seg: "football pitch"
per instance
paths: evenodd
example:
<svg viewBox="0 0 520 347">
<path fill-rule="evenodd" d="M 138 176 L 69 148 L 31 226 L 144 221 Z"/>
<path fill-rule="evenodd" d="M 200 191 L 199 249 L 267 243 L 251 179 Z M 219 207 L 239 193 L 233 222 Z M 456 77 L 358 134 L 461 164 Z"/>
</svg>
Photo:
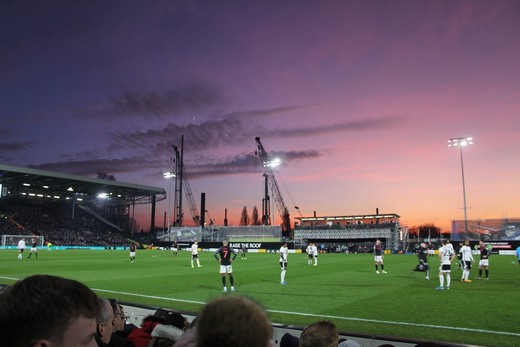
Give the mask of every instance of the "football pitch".
<svg viewBox="0 0 520 347">
<path fill-rule="evenodd" d="M 248 253 L 245 260 L 238 256 L 233 265 L 236 293 L 253 298 L 267 309 L 272 322 L 304 326 L 319 319 L 333 320 L 340 331 L 347 332 L 453 342 L 485 346 L 520 346 L 520 313 L 519 309 L 520 267 L 513 256 L 491 256 L 490 261 L 490 280 L 476 280 L 478 270 L 475 264 L 471 273 L 472 283 L 460 283 L 461 271 L 452 270 L 451 290 L 435 290 L 438 284 L 438 258 L 430 258 L 431 280 L 426 280 L 423 272 L 411 272 L 417 263 L 416 255 L 385 255 L 385 274 L 375 274 L 373 256 L 368 254 L 320 254 L 318 266 L 308 266 L 306 254 L 290 254 L 286 279 L 288 285 L 281 285 L 278 255 L 274 253 Z M 104 250 L 55 250 L 49 252 L 42 248 L 37 259 L 27 259 L 28 251 L 22 261 L 17 260 L 17 250 L 0 250 L 0 283 L 11 284 L 17 280 L 33 274 L 50 274 L 79 280 L 104 297 L 114 297 L 126 302 L 193 312 L 198 313 L 204 303 L 219 295 L 235 295 L 235 293 L 223 294 L 218 265 L 210 252 L 199 252 L 202 268 L 190 267 L 190 252 L 180 251 L 176 257 L 170 251 L 150 250 L 138 250 L 136 262 L 130 264 L 128 251 Z"/>
</svg>

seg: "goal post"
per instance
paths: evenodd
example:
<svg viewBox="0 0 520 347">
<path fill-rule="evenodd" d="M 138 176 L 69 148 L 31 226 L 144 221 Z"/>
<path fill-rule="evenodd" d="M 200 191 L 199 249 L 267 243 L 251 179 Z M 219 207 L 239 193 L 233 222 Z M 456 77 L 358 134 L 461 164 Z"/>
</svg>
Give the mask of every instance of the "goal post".
<svg viewBox="0 0 520 347">
<path fill-rule="evenodd" d="M 2 235 L 1 244 L 1 249 L 17 249 L 18 243 L 21 239 L 25 239 L 26 249 L 30 249 L 35 241 L 38 248 L 43 248 L 45 244 L 44 236 L 36 235 Z"/>
</svg>

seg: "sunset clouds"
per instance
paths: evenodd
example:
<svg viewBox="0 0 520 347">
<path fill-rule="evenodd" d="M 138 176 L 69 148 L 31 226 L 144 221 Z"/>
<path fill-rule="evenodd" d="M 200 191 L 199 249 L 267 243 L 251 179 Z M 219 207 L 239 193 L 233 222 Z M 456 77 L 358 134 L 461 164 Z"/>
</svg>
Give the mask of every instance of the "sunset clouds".
<svg viewBox="0 0 520 347">
<path fill-rule="evenodd" d="M 224 207 L 237 217 L 243 206 L 260 206 L 263 188 L 262 169 L 255 154 L 255 137 L 260 136 L 267 150 L 285 158 L 278 174 L 288 198 L 306 214 L 349 214 L 381 212 L 398 213 L 409 226 L 431 221 L 447 229 L 452 219 L 462 219 L 462 194 L 459 153 L 446 146 L 448 138 L 473 135 L 476 144 L 464 150 L 469 218 L 520 217 L 518 202 L 520 161 L 517 152 L 520 130 L 520 44 L 520 4 L 516 1 L 304 1 L 161 1 L 148 3 L 136 1 L 52 1 L 40 3 L 13 1 L 0 5 L 0 110 L 0 159 L 6 164 L 92 176 L 102 170 L 115 175 L 119 181 L 166 187 L 161 173 L 170 170 L 173 145 L 179 146 L 184 134 L 185 160 L 195 192 L 206 192 L 212 217 L 222 224 Z"/>
</svg>

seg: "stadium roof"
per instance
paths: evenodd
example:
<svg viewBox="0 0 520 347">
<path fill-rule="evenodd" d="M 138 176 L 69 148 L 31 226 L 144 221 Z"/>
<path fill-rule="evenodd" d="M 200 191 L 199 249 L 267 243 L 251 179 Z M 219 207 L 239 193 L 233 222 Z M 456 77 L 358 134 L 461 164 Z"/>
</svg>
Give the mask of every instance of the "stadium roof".
<svg viewBox="0 0 520 347">
<path fill-rule="evenodd" d="M 1 196 L 12 195 L 31 197 L 37 197 L 58 200 L 67 200 L 75 198 L 85 200 L 92 200 L 102 196 L 114 202 L 126 205 L 131 204 L 145 204 L 166 199 L 166 191 L 162 188 L 154 187 L 129 183 L 118 182 L 114 180 L 101 179 L 47 171 L 28 168 L 23 168 L 6 165 L 0 165 L 0 184 L 2 188 Z"/>
</svg>

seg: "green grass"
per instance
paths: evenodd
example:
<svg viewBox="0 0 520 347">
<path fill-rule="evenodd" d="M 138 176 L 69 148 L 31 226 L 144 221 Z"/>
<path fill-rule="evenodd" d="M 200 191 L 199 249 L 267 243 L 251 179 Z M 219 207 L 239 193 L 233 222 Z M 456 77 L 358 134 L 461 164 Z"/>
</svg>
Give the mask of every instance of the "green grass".
<svg viewBox="0 0 520 347">
<path fill-rule="evenodd" d="M 372 255 L 320 254 L 318 267 L 307 266 L 305 254 L 290 254 L 285 287 L 280 284 L 278 255 L 270 253 L 264 254 L 248 253 L 247 260 L 235 259 L 234 274 L 238 293 L 255 299 L 267 309 L 273 322 L 304 326 L 321 318 L 333 320 L 341 331 L 463 343 L 484 346 L 518 346 L 520 339 L 520 317 L 518 313 L 520 269 L 513 256 L 492 256 L 491 261 L 490 281 L 460 282 L 461 271 L 453 271 L 451 290 L 438 291 L 437 258 L 429 261 L 433 269 L 430 282 L 424 279 L 424 274 L 411 272 L 416 263 L 415 255 L 387 255 L 385 259 L 387 274 L 375 274 Z M 37 273 L 51 274 L 76 279 L 86 284 L 105 297 L 114 297 L 127 302 L 197 312 L 201 309 L 202 304 L 222 294 L 218 264 L 209 252 L 200 253 L 202 268 L 191 268 L 189 252 L 180 252 L 176 258 L 168 251 L 138 250 L 136 263 L 129 263 L 128 251 L 55 250 L 51 252 L 40 250 L 40 258 L 17 260 L 16 250 L 0 250 L 0 283 L 12 284 L 15 280 Z M 478 270 L 473 268 L 471 278 L 476 277 Z"/>
</svg>

